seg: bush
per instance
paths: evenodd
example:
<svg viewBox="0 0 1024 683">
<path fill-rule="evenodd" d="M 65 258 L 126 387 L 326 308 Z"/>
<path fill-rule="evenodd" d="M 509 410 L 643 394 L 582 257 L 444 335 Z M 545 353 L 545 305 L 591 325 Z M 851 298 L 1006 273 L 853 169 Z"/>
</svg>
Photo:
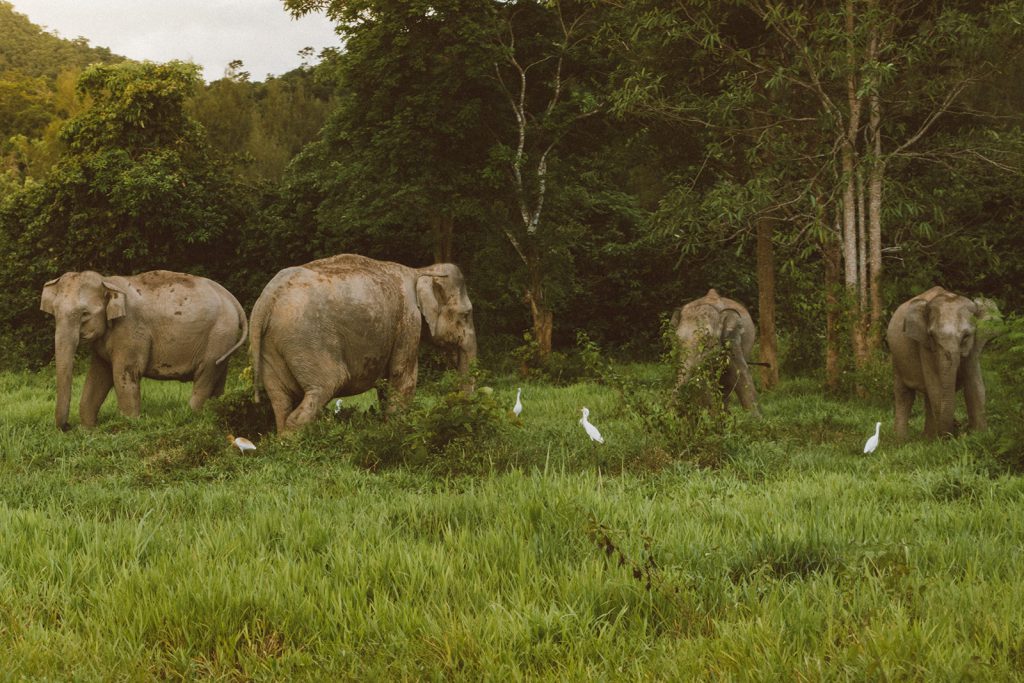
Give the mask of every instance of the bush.
<svg viewBox="0 0 1024 683">
<path fill-rule="evenodd" d="M 468 392 L 463 389 L 464 377 L 451 371 L 441 377 L 438 389 L 441 395 L 433 402 L 418 400 L 407 410 L 382 418 L 372 412 L 355 417 L 348 424 L 344 439 L 356 463 L 368 469 L 405 465 L 449 472 L 478 468 L 482 463 L 475 460 L 474 455 L 483 453 L 482 443 L 499 437 L 509 424 L 505 410 L 497 403 L 489 387 L 481 386 L 484 378 L 478 369 L 472 375 L 478 390 Z"/>
<path fill-rule="evenodd" d="M 615 390 L 626 409 L 641 422 L 661 457 L 652 457 L 650 453 L 640 453 L 642 462 L 659 467 L 664 459 L 690 462 L 701 467 L 718 467 L 731 453 L 731 437 L 736 433 L 734 416 L 722 406 L 719 378 L 729 358 L 726 350 L 711 355 L 702 365 L 698 366 L 686 384 L 676 387 L 674 378 L 665 384 L 645 383 L 619 373 L 611 363 L 604 359 L 597 345 L 582 333 L 578 336 L 580 355 L 600 381 Z M 679 349 L 673 338 L 674 333 L 666 326 L 664 336 L 669 345 L 663 361 L 677 368 L 681 360 Z"/>
<path fill-rule="evenodd" d="M 987 405 L 993 429 L 985 440 L 988 448 L 1000 465 L 1014 472 L 1024 472 L 1024 317 L 1017 315 L 989 323 L 993 329 L 989 331 L 1000 336 L 990 342 L 982 357 L 982 364 L 991 370 L 991 375 L 998 378 L 1002 400 L 997 402 L 989 401 Z"/>
<path fill-rule="evenodd" d="M 524 343 L 512 350 L 511 355 L 517 361 L 520 374 L 524 376 L 531 376 L 538 380 L 561 386 L 572 384 L 581 380 L 594 378 L 590 365 L 585 357 L 579 353 L 567 353 L 559 351 L 551 351 L 546 358 L 540 355 L 538 344 L 529 331 L 523 334 Z"/>
</svg>

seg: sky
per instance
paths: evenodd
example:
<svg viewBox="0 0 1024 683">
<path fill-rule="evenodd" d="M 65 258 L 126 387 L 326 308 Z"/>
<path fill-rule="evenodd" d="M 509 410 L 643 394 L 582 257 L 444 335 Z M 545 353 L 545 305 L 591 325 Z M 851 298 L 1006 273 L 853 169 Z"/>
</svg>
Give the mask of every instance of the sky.
<svg viewBox="0 0 1024 683">
<path fill-rule="evenodd" d="M 27 16 L 32 22 L 67 39 L 85 37 L 92 46 L 110 48 L 112 52 L 136 60 L 164 62 L 176 59 L 195 62 L 203 67 L 204 77 L 209 81 L 221 78 L 230 60 L 241 59 L 252 80 L 263 81 L 268 74 L 279 75 L 301 65 L 300 49 L 311 45 L 317 54 L 324 47 L 341 45 L 332 25 L 322 13 L 295 20 L 285 9 L 281 0 L 10 0 L 16 12 Z"/>
</svg>

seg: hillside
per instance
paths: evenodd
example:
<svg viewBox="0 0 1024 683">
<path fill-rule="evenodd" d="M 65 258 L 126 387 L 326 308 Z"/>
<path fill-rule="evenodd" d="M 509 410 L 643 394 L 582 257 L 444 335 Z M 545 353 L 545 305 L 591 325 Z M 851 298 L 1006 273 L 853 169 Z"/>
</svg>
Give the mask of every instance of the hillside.
<svg viewBox="0 0 1024 683">
<path fill-rule="evenodd" d="M 61 72 L 69 68 L 81 68 L 93 62 L 108 62 L 121 61 L 125 58 L 114 54 L 107 48 L 89 46 L 88 42 L 82 38 L 68 40 L 48 32 L 30 21 L 27 16 L 18 13 L 12 3 L 0 0 L 0 76 L 14 70 L 27 77 L 45 77 L 52 80 Z"/>
</svg>

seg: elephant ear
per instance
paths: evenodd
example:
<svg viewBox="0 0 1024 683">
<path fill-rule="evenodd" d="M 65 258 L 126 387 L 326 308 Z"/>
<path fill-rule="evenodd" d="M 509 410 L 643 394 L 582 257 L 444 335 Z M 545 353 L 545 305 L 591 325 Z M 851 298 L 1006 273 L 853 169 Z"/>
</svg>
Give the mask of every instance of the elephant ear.
<svg viewBox="0 0 1024 683">
<path fill-rule="evenodd" d="M 40 310 L 50 315 L 55 315 L 54 303 L 56 299 L 57 291 L 57 286 L 62 276 L 46 282 L 43 287 L 40 304 Z"/>
<path fill-rule="evenodd" d="M 106 309 L 106 317 L 109 322 L 125 316 L 126 312 L 126 301 L 127 293 L 123 288 L 109 280 L 103 280 L 102 284 L 105 291 L 107 300 Z"/>
<path fill-rule="evenodd" d="M 903 324 L 903 332 L 910 339 L 931 348 L 931 338 L 928 332 L 928 301 L 921 299 L 915 299 L 910 302 L 905 314 Z"/>
<path fill-rule="evenodd" d="M 428 326 L 431 336 L 435 336 L 443 302 L 445 301 L 445 293 L 444 288 L 440 281 L 446 275 L 420 275 L 416 282 L 416 302 L 419 309 Z"/>
<path fill-rule="evenodd" d="M 982 297 L 973 300 L 976 308 L 975 313 L 976 327 L 974 352 L 980 352 L 989 341 L 1005 332 L 1005 328 L 1002 315 L 994 301 Z"/>
</svg>

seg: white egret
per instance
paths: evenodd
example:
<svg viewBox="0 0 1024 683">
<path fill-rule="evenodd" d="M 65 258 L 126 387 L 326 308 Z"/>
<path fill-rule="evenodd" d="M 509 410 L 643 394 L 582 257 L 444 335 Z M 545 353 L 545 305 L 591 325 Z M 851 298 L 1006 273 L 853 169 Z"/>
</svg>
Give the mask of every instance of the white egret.
<svg viewBox="0 0 1024 683">
<path fill-rule="evenodd" d="M 518 387 L 516 400 L 512 411 L 517 418 L 522 412 L 523 407 L 521 401 L 521 388 Z"/>
<path fill-rule="evenodd" d="M 342 408 L 342 399 L 340 398 L 335 399 L 333 409 L 334 415 L 338 415 Z"/>
<path fill-rule="evenodd" d="M 589 413 L 588 408 L 584 407 L 582 409 L 582 418 L 580 419 L 580 423 L 584 428 L 586 432 L 592 441 L 603 444 L 604 440 L 596 427 L 588 421 Z"/>
<path fill-rule="evenodd" d="M 243 454 L 248 451 L 252 451 L 256 450 L 256 446 L 249 440 L 243 437 L 235 437 L 229 434 L 227 437 L 229 442 L 240 450 Z"/>
<path fill-rule="evenodd" d="M 874 452 L 879 444 L 879 434 L 881 422 L 877 422 L 875 433 L 869 438 L 865 444 L 864 449 L 865 454 Z"/>
</svg>

